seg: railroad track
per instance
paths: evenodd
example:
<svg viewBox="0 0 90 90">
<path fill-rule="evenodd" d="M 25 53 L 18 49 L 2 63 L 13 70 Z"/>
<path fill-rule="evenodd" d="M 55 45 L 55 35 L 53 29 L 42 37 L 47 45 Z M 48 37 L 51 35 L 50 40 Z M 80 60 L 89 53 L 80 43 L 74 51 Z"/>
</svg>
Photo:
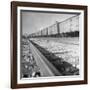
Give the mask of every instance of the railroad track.
<svg viewBox="0 0 90 90">
<path fill-rule="evenodd" d="M 30 41 L 29 45 L 30 43 L 30 48 L 33 55 L 35 59 L 37 64 L 40 68 L 41 74 L 43 77 L 52 76 L 61 76 L 62 74 L 57 70 L 53 64 L 49 62 L 45 56 L 38 50 L 34 44 Z"/>
<path fill-rule="evenodd" d="M 63 59 L 56 56 L 52 53 L 46 50 L 38 45 L 32 41 L 30 41 L 30 45 L 33 51 L 31 52 L 34 52 L 34 55 L 36 59 L 39 57 L 41 58 L 36 61 L 41 68 L 41 69 L 44 68 L 46 69 L 41 71 L 43 72 L 44 71 L 48 71 L 48 74 L 51 73 L 50 75 L 53 76 L 57 76 L 72 75 L 79 75 L 79 69 L 76 69 L 78 68 L 71 66 L 73 65 L 67 62 L 63 61 Z M 36 57 L 36 52 L 38 55 L 38 57 Z M 43 63 L 40 65 L 40 64 L 42 61 Z"/>
</svg>

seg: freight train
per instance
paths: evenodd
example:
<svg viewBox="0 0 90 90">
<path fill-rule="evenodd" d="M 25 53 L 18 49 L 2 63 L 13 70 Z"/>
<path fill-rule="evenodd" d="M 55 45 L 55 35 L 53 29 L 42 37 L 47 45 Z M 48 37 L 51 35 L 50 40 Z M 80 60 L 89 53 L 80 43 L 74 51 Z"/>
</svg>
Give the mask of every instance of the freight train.
<svg viewBox="0 0 90 90">
<path fill-rule="evenodd" d="M 59 37 L 57 36 L 62 37 L 79 37 L 79 16 L 81 15 L 78 15 L 71 17 L 61 22 L 56 21 L 54 24 L 44 28 L 43 29 L 38 31 L 38 32 L 30 34 L 29 37 L 50 37 L 48 36 L 53 37 Z"/>
</svg>

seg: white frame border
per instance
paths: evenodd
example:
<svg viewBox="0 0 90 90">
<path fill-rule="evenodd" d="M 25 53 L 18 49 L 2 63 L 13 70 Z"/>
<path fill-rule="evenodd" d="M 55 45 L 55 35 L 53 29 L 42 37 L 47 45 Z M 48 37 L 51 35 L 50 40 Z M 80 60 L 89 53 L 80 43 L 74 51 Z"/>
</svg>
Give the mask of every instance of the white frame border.
<svg viewBox="0 0 90 90">
<path fill-rule="evenodd" d="M 52 82 L 56 82 L 71 81 L 84 80 L 84 57 L 81 56 L 84 56 L 84 11 L 83 10 L 79 10 L 65 9 L 58 9 L 46 8 L 42 8 L 28 7 L 17 7 L 17 82 L 18 84 L 33 83 L 37 83 Z M 57 76 L 56 78 L 56 75 L 54 79 L 54 77 L 42 77 L 38 78 L 24 79 L 20 79 L 20 10 L 31 10 L 35 11 L 33 10 L 38 11 L 52 11 L 56 12 L 54 11 L 58 12 L 56 11 L 60 12 L 64 11 L 62 12 L 78 12 L 76 13 L 80 12 L 81 14 L 81 19 L 80 23 L 79 23 L 81 27 L 80 28 L 81 32 L 80 30 L 80 52 L 81 50 L 80 55 L 81 53 L 80 58 L 80 63 L 81 69 L 80 70 L 80 74 L 77 78 L 77 76 Z"/>
</svg>

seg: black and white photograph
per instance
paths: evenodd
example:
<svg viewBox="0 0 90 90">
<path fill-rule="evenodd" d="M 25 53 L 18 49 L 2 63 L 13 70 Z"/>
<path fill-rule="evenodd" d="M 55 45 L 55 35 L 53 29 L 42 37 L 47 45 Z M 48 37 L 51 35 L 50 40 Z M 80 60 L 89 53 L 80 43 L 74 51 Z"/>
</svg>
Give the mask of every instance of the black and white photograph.
<svg viewBox="0 0 90 90">
<path fill-rule="evenodd" d="M 25 10 L 21 10 L 20 14 L 21 18 L 21 50 L 20 69 L 20 75 L 21 79 L 24 78 L 30 78 L 34 77 L 35 78 L 40 77 L 44 77 L 61 76 L 75 76 L 75 75 L 79 76 L 80 74 L 80 23 L 81 13 L 79 12 L 62 12 L 64 11 L 56 12 L 41 11 Z"/>
</svg>

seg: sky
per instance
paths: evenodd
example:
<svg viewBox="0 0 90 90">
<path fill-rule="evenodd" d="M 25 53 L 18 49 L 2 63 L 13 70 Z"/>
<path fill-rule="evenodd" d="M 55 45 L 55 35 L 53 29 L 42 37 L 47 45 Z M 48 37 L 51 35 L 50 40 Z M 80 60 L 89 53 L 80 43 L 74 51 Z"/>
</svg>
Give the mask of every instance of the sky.
<svg viewBox="0 0 90 90">
<path fill-rule="evenodd" d="M 40 30 L 53 24 L 57 21 L 60 22 L 66 19 L 76 15 L 77 14 L 72 14 L 58 13 L 54 13 L 46 12 L 48 13 L 44 12 L 36 12 L 26 11 L 22 11 L 21 14 L 22 19 L 21 22 L 22 30 L 22 34 L 31 34 Z"/>
</svg>

